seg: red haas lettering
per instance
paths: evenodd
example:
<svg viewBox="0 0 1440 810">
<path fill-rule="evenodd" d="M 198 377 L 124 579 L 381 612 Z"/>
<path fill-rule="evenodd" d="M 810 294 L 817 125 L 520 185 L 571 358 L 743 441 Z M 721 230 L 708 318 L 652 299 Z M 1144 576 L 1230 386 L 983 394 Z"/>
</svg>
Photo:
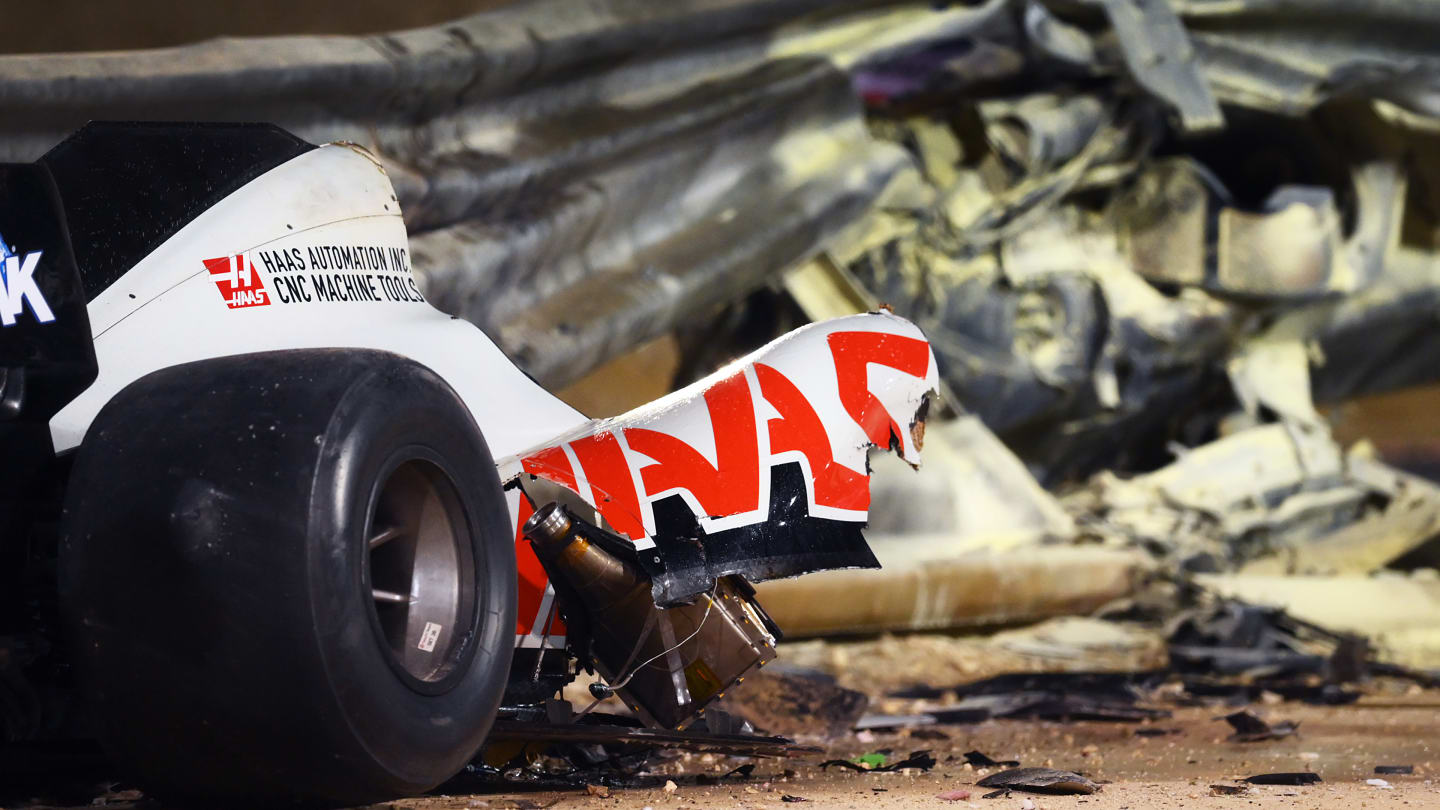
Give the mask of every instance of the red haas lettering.
<svg viewBox="0 0 1440 810">
<path fill-rule="evenodd" d="M 259 274 L 243 253 L 229 256 L 203 260 L 211 281 L 215 283 L 229 309 L 269 305 L 271 300 Z"/>
<path fill-rule="evenodd" d="M 578 493 L 578 484 L 566 454 L 560 447 L 549 447 L 535 453 L 522 460 L 522 469 L 528 473 L 551 481 Z"/>
<path fill-rule="evenodd" d="M 814 409 L 797 387 L 779 371 L 760 362 L 754 366 L 763 396 L 780 415 L 768 421 L 771 456 L 789 452 L 798 452 L 806 459 L 812 478 L 813 499 L 817 505 L 847 510 L 863 510 L 869 507 L 869 491 L 866 476 L 839 463 L 834 460 L 829 437 L 824 424 Z"/>
<path fill-rule="evenodd" d="M 909 460 L 920 442 L 910 434 L 910 411 L 934 385 L 931 347 L 913 326 L 891 316 L 869 315 L 853 319 L 895 324 L 895 329 L 833 329 L 787 339 L 788 346 L 773 346 L 754 354 L 746 368 L 680 396 L 592 426 L 592 433 L 543 448 L 521 459 L 521 470 L 569 489 L 594 506 L 611 528 L 637 542 L 646 539 L 651 503 L 680 491 L 702 525 L 744 526 L 766 520 L 767 497 L 808 498 L 812 517 L 862 523 L 870 502 L 866 456 L 869 445 L 895 449 Z M 565 633 L 557 624 L 545 624 L 551 613 L 545 597 L 547 578 L 527 543 L 517 536 L 521 609 L 516 631 L 537 643 L 546 630 L 552 637 Z M 807 470 L 806 492 L 762 492 L 768 468 L 799 461 Z M 522 496 L 517 526 L 530 515 L 530 505 Z M 715 449 L 713 461 L 695 447 L 710 445 Z M 777 524 L 783 531 L 805 531 L 803 525 Z M 654 538 L 664 544 L 678 538 Z"/>
<path fill-rule="evenodd" d="M 760 491 L 762 464 L 771 465 L 775 456 L 803 456 L 810 475 L 809 488 L 813 505 L 854 513 L 869 509 L 868 474 L 835 460 L 830 436 L 837 425 L 827 425 L 804 393 L 781 370 L 760 361 L 752 365 L 759 392 L 775 413 L 762 424 L 757 424 L 755 404 L 744 373 L 737 373 L 710 386 L 702 393 L 717 456 L 714 464 L 686 440 L 667 430 L 636 426 L 616 427 L 567 443 L 580 468 L 575 470 L 563 446 L 545 448 L 522 460 L 522 470 L 561 485 L 587 498 L 617 531 L 637 540 L 645 535 L 641 504 L 670 491 L 688 492 L 699 517 L 721 517 L 758 511 L 766 495 Z M 869 370 L 872 365 L 887 367 L 924 381 L 930 371 L 930 348 L 924 340 L 886 332 L 846 331 L 831 333 L 826 341 L 835 370 L 837 403 L 871 443 L 886 448 L 905 434 L 870 387 Z M 768 457 L 760 458 L 763 445 L 768 445 Z M 615 433 L 622 434 L 628 455 Z M 769 442 L 760 442 L 762 428 Z"/>
<path fill-rule="evenodd" d="M 836 332 L 827 337 L 835 365 L 839 398 L 844 409 L 865 432 L 868 439 L 878 447 L 888 448 L 892 436 L 898 439 L 903 435 L 881 402 L 870 390 L 868 378 L 868 365 L 876 364 L 893 368 L 911 376 L 923 379 L 928 374 L 930 353 L 928 342 L 913 338 L 882 332 Z"/>
<path fill-rule="evenodd" d="M 647 535 L 640 519 L 640 506 L 628 463 L 618 441 L 611 432 L 603 432 L 595 435 L 579 439 L 571 443 L 571 448 L 579 461 L 592 492 L 592 500 L 596 507 L 615 530 L 637 541 Z M 632 432 L 626 431 L 627 439 Z"/>
<path fill-rule="evenodd" d="M 718 462 L 712 466 L 701 453 L 679 438 L 659 431 L 642 428 L 626 428 L 623 433 L 631 449 L 656 461 L 640 470 L 645 490 L 652 495 L 675 489 L 689 491 L 701 510 L 696 516 L 720 517 L 756 510 L 759 505 L 759 458 L 754 409 L 748 385 L 743 374 L 736 374 L 708 388 L 702 395 L 710 416 Z"/>
</svg>

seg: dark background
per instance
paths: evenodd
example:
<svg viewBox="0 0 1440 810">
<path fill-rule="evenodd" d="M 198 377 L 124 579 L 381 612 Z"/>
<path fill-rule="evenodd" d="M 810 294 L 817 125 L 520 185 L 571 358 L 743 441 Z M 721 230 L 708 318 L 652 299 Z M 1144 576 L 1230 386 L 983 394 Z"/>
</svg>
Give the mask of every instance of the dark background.
<svg viewBox="0 0 1440 810">
<path fill-rule="evenodd" d="M 129 49 L 177 45 L 220 36 L 250 36 L 288 34 L 363 34 L 431 25 L 490 8 L 506 5 L 508 0 L 286 0 L 247 0 L 243 2 L 214 2 L 174 0 L 13 0 L 3 4 L 4 43 L 0 50 L 6 53 L 35 53 Z"/>
</svg>

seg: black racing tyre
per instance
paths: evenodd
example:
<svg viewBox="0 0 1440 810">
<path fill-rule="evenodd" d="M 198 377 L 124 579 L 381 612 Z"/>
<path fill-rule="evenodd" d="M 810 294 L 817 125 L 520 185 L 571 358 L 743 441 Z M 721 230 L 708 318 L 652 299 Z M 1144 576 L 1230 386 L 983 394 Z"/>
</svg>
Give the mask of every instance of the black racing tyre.
<svg viewBox="0 0 1440 810">
<path fill-rule="evenodd" d="M 426 791 L 458 772 L 482 745 L 502 696 L 513 648 L 516 572 L 508 511 L 489 449 L 465 406 L 443 379 L 414 362 L 381 351 L 307 350 L 243 355 L 182 365 L 150 374 L 122 390 L 98 415 L 79 450 L 69 486 L 62 528 L 60 585 L 80 687 L 94 705 L 102 741 L 139 784 L 161 796 L 204 800 L 366 803 Z"/>
</svg>

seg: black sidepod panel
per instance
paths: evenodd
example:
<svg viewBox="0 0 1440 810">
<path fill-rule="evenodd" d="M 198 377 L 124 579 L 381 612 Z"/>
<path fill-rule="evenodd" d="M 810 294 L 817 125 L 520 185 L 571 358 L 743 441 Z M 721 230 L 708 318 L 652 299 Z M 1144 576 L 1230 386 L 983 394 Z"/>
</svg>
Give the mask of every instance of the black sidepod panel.
<svg viewBox="0 0 1440 810">
<path fill-rule="evenodd" d="M 57 187 L 87 300 L 91 300 L 195 217 L 261 174 L 316 147 L 270 124 L 239 124 L 91 122 L 37 160 L 48 169 Z"/>
</svg>

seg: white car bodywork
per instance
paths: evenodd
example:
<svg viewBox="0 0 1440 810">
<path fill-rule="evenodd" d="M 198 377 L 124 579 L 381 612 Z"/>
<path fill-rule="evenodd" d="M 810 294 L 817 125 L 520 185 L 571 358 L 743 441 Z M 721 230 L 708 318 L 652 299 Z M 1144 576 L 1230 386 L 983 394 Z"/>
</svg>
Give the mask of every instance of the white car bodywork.
<svg viewBox="0 0 1440 810">
<path fill-rule="evenodd" d="M 76 448 L 100 408 L 130 382 L 163 367 L 220 356 L 296 348 L 351 347 L 391 351 L 425 365 L 449 382 L 469 408 L 496 458 L 503 458 L 584 423 L 585 417 L 540 387 L 515 366 L 481 330 L 417 300 L 390 300 L 415 289 L 408 259 L 406 230 L 389 180 L 375 160 L 357 147 L 333 144 L 308 151 L 253 180 L 195 218 L 89 303 L 89 314 L 99 368 L 97 381 L 50 421 L 56 452 Z M 222 289 L 205 266 L 206 259 L 243 255 L 266 290 L 267 304 L 230 308 Z M 325 270 L 315 249 L 341 246 L 379 249 L 385 269 Z M 380 301 L 358 292 L 365 300 L 321 300 L 314 286 L 334 284 L 336 275 L 369 276 Z M 306 268 L 273 272 L 266 262 L 295 249 Z M 294 295 L 302 286 L 312 301 Z"/>
<path fill-rule="evenodd" d="M 261 175 L 201 213 L 96 296 L 87 306 L 99 369 L 96 381 L 49 422 L 56 452 L 76 449 L 99 410 L 126 385 L 161 368 L 223 356 L 303 348 L 361 348 L 393 352 L 428 367 L 453 386 L 481 430 L 505 481 L 514 483 L 528 474 L 569 488 L 597 509 L 597 519 L 623 531 L 642 550 L 656 547 L 655 503 L 679 496 L 706 535 L 768 523 L 774 497 L 770 471 L 785 463 L 800 465 L 804 491 L 778 493 L 803 507 L 805 517 L 863 527 L 868 507 L 868 447 L 892 446 L 908 461 L 918 464 L 924 398 L 938 385 L 934 357 L 918 327 L 886 312 L 842 318 L 796 331 L 690 387 L 613 420 L 588 420 L 523 374 L 476 326 L 443 313 L 423 301 L 409 265 L 406 230 L 390 181 L 374 158 L 354 145 L 332 144 L 304 152 Z M 544 571 L 516 533 L 520 583 L 517 646 L 560 645 L 563 629 L 552 629 L 554 598 Z M 529 501 L 513 486 L 506 495 L 513 527 L 530 515 Z M 839 565 L 875 564 L 867 550 Z M 727 428 L 716 416 L 724 412 L 739 418 Z"/>
</svg>

